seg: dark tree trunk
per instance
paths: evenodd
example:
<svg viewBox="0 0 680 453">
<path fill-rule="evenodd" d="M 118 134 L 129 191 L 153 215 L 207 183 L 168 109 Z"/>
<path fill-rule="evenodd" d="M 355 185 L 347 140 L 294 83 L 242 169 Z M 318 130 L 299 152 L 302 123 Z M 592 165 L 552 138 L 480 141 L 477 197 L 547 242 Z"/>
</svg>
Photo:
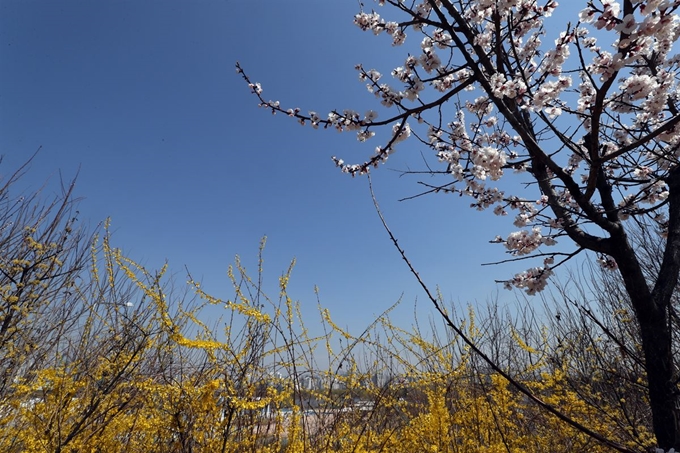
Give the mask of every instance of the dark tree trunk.
<svg viewBox="0 0 680 453">
<path fill-rule="evenodd" d="M 653 428 L 659 446 L 667 451 L 671 448 L 680 449 L 680 419 L 678 411 L 679 404 L 672 346 L 672 335 L 668 318 L 668 302 L 654 300 L 640 271 L 639 278 L 632 279 L 625 264 L 621 271 L 627 290 L 636 313 L 636 317 L 639 325 L 648 383 L 648 390 L 653 422 Z"/>
<path fill-rule="evenodd" d="M 639 328 L 645 362 L 654 434 L 660 447 L 667 451 L 673 448 L 680 452 L 680 395 L 678 391 L 678 379 L 673 352 L 673 334 L 670 321 L 670 310 L 671 298 L 677 286 L 678 274 L 680 270 L 680 170 L 676 167 L 667 178 L 669 189 L 669 225 L 667 242 L 657 280 L 651 290 L 635 253 L 622 229 L 612 237 L 616 244 L 615 256 L 628 294 L 632 303 Z"/>
<path fill-rule="evenodd" d="M 680 447 L 680 429 L 678 411 L 679 403 L 674 366 L 674 359 L 671 346 L 671 331 L 669 327 L 666 307 L 651 299 L 644 303 L 639 304 L 647 307 L 648 312 L 638 316 L 640 320 L 640 329 L 648 382 L 650 405 L 653 421 L 653 428 L 659 446 L 666 450 L 674 447 L 677 451 Z"/>
</svg>

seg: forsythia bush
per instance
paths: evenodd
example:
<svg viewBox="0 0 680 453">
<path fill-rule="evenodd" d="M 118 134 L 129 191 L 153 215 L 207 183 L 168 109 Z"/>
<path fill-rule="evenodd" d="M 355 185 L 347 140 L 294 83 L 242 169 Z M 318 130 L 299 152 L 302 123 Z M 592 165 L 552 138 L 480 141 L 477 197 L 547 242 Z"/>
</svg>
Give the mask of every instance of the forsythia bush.
<svg viewBox="0 0 680 453">
<path fill-rule="evenodd" d="M 280 298 L 270 300 L 237 260 L 229 274 L 235 290 L 234 300 L 222 301 L 207 294 L 193 280 L 184 294 L 169 292 L 163 271 L 151 273 L 110 246 L 108 235 L 101 241 L 95 240 L 90 253 L 89 278 L 77 280 L 59 295 L 76 309 L 37 368 L 18 371 L 3 390 L 0 411 L 0 450 L 6 452 L 309 452 L 320 451 L 385 452 L 601 452 L 611 450 L 539 408 L 496 373 L 485 371 L 483 363 L 453 337 L 428 339 L 428 335 L 392 326 L 386 313 L 362 336 L 356 337 L 335 325 L 326 310 L 321 315 L 329 333 L 324 338 L 308 338 L 297 307 L 286 292 L 292 266 L 280 279 Z M 531 346 L 515 330 L 506 346 L 515 359 L 510 372 L 535 395 L 586 427 L 633 450 L 640 450 L 654 443 L 645 418 L 631 419 L 624 402 L 603 395 L 595 374 L 585 381 L 574 374 L 567 351 L 557 364 L 549 333 L 542 332 L 542 347 Z M 200 310 L 209 305 L 225 309 L 225 328 L 219 332 L 200 322 Z M 330 366 L 321 371 L 314 363 L 314 348 L 324 344 L 329 348 Z M 352 359 L 352 352 L 359 349 L 376 360 L 362 367 Z M 468 331 L 480 343 L 485 341 L 470 312 Z M 347 346 L 332 352 L 333 336 L 342 337 Z M 49 301 L 40 301 L 32 306 L 43 307 Z M 58 311 L 58 297 L 51 305 Z"/>
</svg>

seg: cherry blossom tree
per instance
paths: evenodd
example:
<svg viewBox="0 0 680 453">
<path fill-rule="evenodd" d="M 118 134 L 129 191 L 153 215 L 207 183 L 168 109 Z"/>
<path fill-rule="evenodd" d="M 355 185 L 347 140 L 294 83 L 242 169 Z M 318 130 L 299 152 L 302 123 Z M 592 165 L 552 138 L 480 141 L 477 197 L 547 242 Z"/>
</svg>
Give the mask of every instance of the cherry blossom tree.
<svg viewBox="0 0 680 453">
<path fill-rule="evenodd" d="M 365 174 L 384 163 L 405 141 L 429 148 L 442 166 L 427 171 L 440 177 L 438 184 L 425 183 L 426 192 L 447 192 L 469 196 L 475 210 L 490 209 L 500 217 L 512 213 L 518 230 L 494 239 L 515 259 L 536 258 L 540 263 L 506 281 L 506 286 L 520 288 L 531 294 L 543 290 L 555 268 L 583 251 L 593 252 L 602 266 L 620 274 L 635 313 L 643 349 L 653 426 L 659 447 L 680 449 L 680 391 L 673 359 L 672 298 L 680 270 L 680 123 L 678 86 L 680 57 L 674 45 L 680 35 L 679 0 L 583 0 L 581 13 L 568 24 L 555 0 L 377 0 L 374 10 L 364 5 L 354 19 L 356 26 L 375 35 L 386 35 L 393 46 L 404 46 L 407 56 L 391 73 L 391 83 L 378 70 L 357 66 L 358 75 L 380 104 L 376 108 L 385 119 L 372 110 L 363 115 L 353 110 L 337 110 L 324 115 L 287 107 L 263 97 L 263 90 L 237 63 L 237 68 L 264 108 L 294 117 L 300 124 L 355 133 L 359 141 L 381 140 L 374 152 L 362 162 L 348 163 L 339 157 L 332 157 L 339 169 L 353 176 Z M 649 226 L 644 233 L 665 238 L 662 263 L 651 278 L 641 266 L 640 251 L 628 237 L 629 228 L 639 222 Z"/>
</svg>

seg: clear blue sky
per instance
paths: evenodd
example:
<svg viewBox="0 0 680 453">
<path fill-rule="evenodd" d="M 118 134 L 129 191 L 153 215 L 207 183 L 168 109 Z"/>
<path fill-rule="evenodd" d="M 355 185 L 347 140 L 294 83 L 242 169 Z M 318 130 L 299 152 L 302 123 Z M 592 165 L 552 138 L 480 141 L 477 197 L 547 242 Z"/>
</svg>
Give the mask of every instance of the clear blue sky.
<svg viewBox="0 0 680 453">
<path fill-rule="evenodd" d="M 315 131 L 261 109 L 234 69 L 237 60 L 264 89 L 264 95 L 288 106 L 325 113 L 334 108 L 364 110 L 375 106 L 353 68 L 358 62 L 387 74 L 404 60 L 404 49 L 392 50 L 387 37 L 363 33 L 351 23 L 359 2 L 349 0 L 231 1 L 4 1 L 0 5 L 0 152 L 4 157 L 0 172 L 6 175 L 42 146 L 24 183 L 33 188 L 58 180 L 59 170 L 68 180 L 78 173 L 77 195 L 85 198 L 80 206 L 82 221 L 93 226 L 110 215 L 115 244 L 150 268 L 160 267 L 166 259 L 183 282 L 185 265 L 215 296 L 231 297 L 226 271 L 236 253 L 254 270 L 260 237 L 268 235 L 265 261 L 268 290 L 275 296 L 277 279 L 293 257 L 298 258 L 290 289 L 311 322 L 317 307 L 313 287 L 319 286 L 322 304 L 330 309 L 339 324 L 359 331 L 404 293 L 404 306 L 395 315 L 396 322 L 409 326 L 416 297 L 420 299 L 418 310 L 425 314 L 431 309 L 379 223 L 371 202 L 365 177 L 353 179 L 337 171 L 329 156 L 338 155 L 351 162 L 364 159 L 376 144 L 360 147 L 353 134 L 341 135 L 334 131 Z M 375 172 L 374 184 L 388 221 L 426 282 L 439 286 L 447 299 L 460 304 L 482 302 L 499 289 L 501 300 L 513 301 L 515 296 L 492 281 L 509 277 L 526 265 L 481 267 L 482 263 L 505 258 L 502 247 L 486 241 L 514 230 L 511 217 L 501 218 L 469 209 L 469 200 L 439 194 L 402 203 L 396 200 L 417 193 L 416 179 L 400 178 L 394 170 L 419 165 L 421 148 L 413 144 L 401 148 L 388 165 Z"/>
</svg>

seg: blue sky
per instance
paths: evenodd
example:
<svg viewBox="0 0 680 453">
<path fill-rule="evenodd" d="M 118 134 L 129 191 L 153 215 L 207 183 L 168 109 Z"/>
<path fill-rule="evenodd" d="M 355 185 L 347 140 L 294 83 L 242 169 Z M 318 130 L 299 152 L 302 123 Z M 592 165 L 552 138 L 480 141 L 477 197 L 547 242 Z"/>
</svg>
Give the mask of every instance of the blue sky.
<svg viewBox="0 0 680 453">
<path fill-rule="evenodd" d="M 181 282 L 185 265 L 208 291 L 220 297 L 232 296 L 225 271 L 237 253 L 254 272 L 260 237 L 268 235 L 265 257 L 267 288 L 275 296 L 277 279 L 293 257 L 298 260 L 291 283 L 291 295 L 301 302 L 306 317 L 313 322 L 316 310 L 315 284 L 319 287 L 321 303 L 330 309 L 338 324 L 359 331 L 403 294 L 404 306 L 393 315 L 396 322 L 407 326 L 412 322 L 414 301 L 419 298 L 418 311 L 426 315 L 431 311 L 412 276 L 389 241 L 373 208 L 365 178 L 351 178 L 336 170 L 329 156 L 337 155 L 350 162 L 363 160 L 373 147 L 360 146 L 352 134 L 312 130 L 258 108 L 257 102 L 233 68 L 238 60 L 253 79 L 263 84 L 265 98 L 278 99 L 283 105 L 321 112 L 347 108 L 363 111 L 376 105 L 353 69 L 358 62 L 386 73 L 403 61 L 404 49 L 391 49 L 388 38 L 361 32 L 351 21 L 360 8 L 356 1 L 108 1 L 2 1 L 0 7 L 0 152 L 4 157 L 0 172 L 6 175 L 42 147 L 23 183 L 28 191 L 49 182 L 46 194 L 55 188 L 60 172 L 66 180 L 78 175 L 76 195 L 82 196 L 81 221 L 92 226 L 111 216 L 114 244 L 150 268 L 158 268 L 167 260 Z M 501 302 L 516 299 L 493 281 L 509 277 L 526 265 L 481 267 L 482 263 L 506 258 L 502 246 L 487 243 L 496 235 L 512 232 L 512 217 L 500 218 L 468 209 L 469 200 L 439 194 L 401 203 L 398 199 L 418 193 L 417 179 L 401 178 L 396 170 L 418 166 L 422 149 L 408 142 L 374 176 L 374 185 L 386 218 L 424 279 L 433 286 L 438 284 L 447 300 L 461 305 L 484 301 L 498 292 Z"/>
</svg>

